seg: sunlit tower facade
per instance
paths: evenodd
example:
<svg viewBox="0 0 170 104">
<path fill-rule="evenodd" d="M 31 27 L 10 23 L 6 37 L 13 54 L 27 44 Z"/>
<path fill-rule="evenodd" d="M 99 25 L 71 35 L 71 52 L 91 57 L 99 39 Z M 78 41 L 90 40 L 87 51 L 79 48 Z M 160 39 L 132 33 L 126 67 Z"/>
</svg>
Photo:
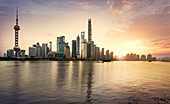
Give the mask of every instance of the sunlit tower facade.
<svg viewBox="0 0 170 104">
<path fill-rule="evenodd" d="M 14 26 L 15 34 L 15 45 L 14 49 L 15 53 L 15 57 L 19 57 L 20 49 L 18 40 L 20 39 L 18 39 L 19 35 L 20 26 L 18 24 L 18 7 L 17 5 L 16 14 L 16 25 Z"/>
</svg>

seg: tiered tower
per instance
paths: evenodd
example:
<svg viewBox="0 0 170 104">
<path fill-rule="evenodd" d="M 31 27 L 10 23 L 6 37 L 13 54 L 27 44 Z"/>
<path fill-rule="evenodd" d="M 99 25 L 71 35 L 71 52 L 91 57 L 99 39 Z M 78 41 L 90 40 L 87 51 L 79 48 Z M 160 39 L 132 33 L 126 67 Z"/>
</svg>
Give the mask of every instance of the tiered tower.
<svg viewBox="0 0 170 104">
<path fill-rule="evenodd" d="M 15 45 L 14 49 L 15 53 L 15 57 L 18 57 L 20 50 L 20 48 L 18 44 L 19 44 L 18 41 L 19 34 L 20 26 L 18 24 L 18 7 L 17 5 L 16 14 L 16 25 L 14 26 L 15 34 Z"/>
</svg>

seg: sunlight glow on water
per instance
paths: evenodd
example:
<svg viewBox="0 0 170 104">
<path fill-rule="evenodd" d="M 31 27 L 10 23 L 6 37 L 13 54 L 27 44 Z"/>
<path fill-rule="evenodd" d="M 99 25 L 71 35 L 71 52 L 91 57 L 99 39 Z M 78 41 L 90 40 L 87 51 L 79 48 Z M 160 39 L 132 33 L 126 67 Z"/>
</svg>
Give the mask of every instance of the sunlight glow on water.
<svg viewBox="0 0 170 104">
<path fill-rule="evenodd" d="M 67 61 L 63 62 L 53 61 L 27 61 L 23 62 L 19 61 L 2 61 L 0 64 L 0 104 L 170 104 L 170 63 L 162 62 L 137 62 L 117 61 L 109 63 L 91 62 Z"/>
</svg>

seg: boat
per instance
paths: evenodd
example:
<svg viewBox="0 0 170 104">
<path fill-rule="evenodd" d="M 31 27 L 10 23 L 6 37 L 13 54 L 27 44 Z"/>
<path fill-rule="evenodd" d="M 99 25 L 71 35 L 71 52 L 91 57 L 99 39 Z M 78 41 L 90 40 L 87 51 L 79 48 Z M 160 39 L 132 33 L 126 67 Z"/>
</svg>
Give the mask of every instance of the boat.
<svg viewBox="0 0 170 104">
<path fill-rule="evenodd" d="M 111 60 L 103 60 L 103 62 L 111 62 Z"/>
<path fill-rule="evenodd" d="M 149 62 L 152 62 L 150 59 Z"/>
</svg>

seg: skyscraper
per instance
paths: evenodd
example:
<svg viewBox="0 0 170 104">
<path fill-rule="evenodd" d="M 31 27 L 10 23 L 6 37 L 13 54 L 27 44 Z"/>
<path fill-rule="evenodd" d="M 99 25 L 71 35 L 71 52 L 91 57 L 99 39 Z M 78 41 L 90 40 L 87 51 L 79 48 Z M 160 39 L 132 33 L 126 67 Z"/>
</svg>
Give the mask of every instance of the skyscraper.
<svg viewBox="0 0 170 104">
<path fill-rule="evenodd" d="M 90 59 L 91 57 L 91 42 L 87 42 L 87 58 Z"/>
<path fill-rule="evenodd" d="M 84 39 L 85 39 L 85 32 L 81 32 L 81 40 Z"/>
<path fill-rule="evenodd" d="M 87 59 L 87 40 L 86 39 L 82 39 L 81 44 L 81 58 L 83 59 Z"/>
<path fill-rule="evenodd" d="M 64 41 L 65 43 L 65 36 L 60 36 L 62 37 L 57 37 L 57 52 L 60 52 L 61 53 L 63 48 L 62 45 Z"/>
<path fill-rule="evenodd" d="M 90 58 L 93 59 L 94 55 L 94 41 L 89 41 L 90 43 Z"/>
<path fill-rule="evenodd" d="M 138 61 L 140 58 L 141 57 L 137 54 L 136 60 Z"/>
<path fill-rule="evenodd" d="M 98 58 L 98 47 L 96 45 L 95 50 L 95 60 L 99 59 Z"/>
<path fill-rule="evenodd" d="M 113 54 L 114 54 L 111 50 L 110 55 L 110 60 L 113 60 Z"/>
<path fill-rule="evenodd" d="M 96 56 L 96 60 L 99 60 L 100 58 L 100 48 L 98 47 L 95 48 Z"/>
<path fill-rule="evenodd" d="M 14 57 L 14 51 L 12 49 L 8 49 L 10 50 L 7 50 L 7 57 L 11 58 Z"/>
<path fill-rule="evenodd" d="M 15 57 L 19 57 L 19 52 L 20 54 L 19 50 L 20 52 L 19 41 L 18 43 L 19 38 L 18 40 L 20 27 L 18 24 L 18 7 L 17 5 L 16 16 L 16 25 L 14 26 L 15 34 L 15 45 L 14 49 L 15 53 Z"/>
<path fill-rule="evenodd" d="M 48 50 L 48 45 L 44 43 L 42 45 L 42 58 L 47 58 Z"/>
<path fill-rule="evenodd" d="M 142 55 L 141 58 L 142 61 L 146 61 L 146 55 Z"/>
<path fill-rule="evenodd" d="M 77 57 L 76 54 L 76 40 L 72 40 L 72 57 Z"/>
<path fill-rule="evenodd" d="M 76 44 L 76 50 L 77 58 L 80 58 L 80 38 L 78 34 Z"/>
<path fill-rule="evenodd" d="M 68 46 L 68 43 L 63 42 L 61 47 L 61 49 L 62 47 L 61 52 L 58 53 L 62 53 L 64 58 L 64 51 L 66 46 Z"/>
<path fill-rule="evenodd" d="M 70 57 L 70 47 L 68 45 L 64 47 L 64 55 L 65 59 L 69 59 Z"/>
<path fill-rule="evenodd" d="M 92 28 L 91 23 L 91 19 L 88 19 L 88 41 L 92 41 Z"/>
<path fill-rule="evenodd" d="M 105 56 L 104 55 L 104 48 L 102 48 L 101 53 L 101 58 L 99 59 L 104 60 Z"/>
<path fill-rule="evenodd" d="M 21 50 L 21 57 L 24 58 L 25 58 L 25 50 Z"/>
<path fill-rule="evenodd" d="M 93 50 L 94 48 L 93 59 L 96 59 L 96 45 L 94 45 Z"/>
<path fill-rule="evenodd" d="M 152 60 L 152 55 L 150 54 L 147 55 L 147 60 Z"/>
<path fill-rule="evenodd" d="M 106 53 L 106 58 L 104 59 L 109 60 L 109 50 L 107 50 Z"/>
<path fill-rule="evenodd" d="M 38 42 L 36 45 L 36 57 L 38 58 L 42 58 L 42 48 Z"/>
<path fill-rule="evenodd" d="M 31 58 L 35 58 L 36 56 L 36 47 L 29 47 L 29 57 Z"/>
<path fill-rule="evenodd" d="M 51 53 L 52 49 L 52 42 L 50 40 L 49 45 L 49 50 Z"/>
</svg>

